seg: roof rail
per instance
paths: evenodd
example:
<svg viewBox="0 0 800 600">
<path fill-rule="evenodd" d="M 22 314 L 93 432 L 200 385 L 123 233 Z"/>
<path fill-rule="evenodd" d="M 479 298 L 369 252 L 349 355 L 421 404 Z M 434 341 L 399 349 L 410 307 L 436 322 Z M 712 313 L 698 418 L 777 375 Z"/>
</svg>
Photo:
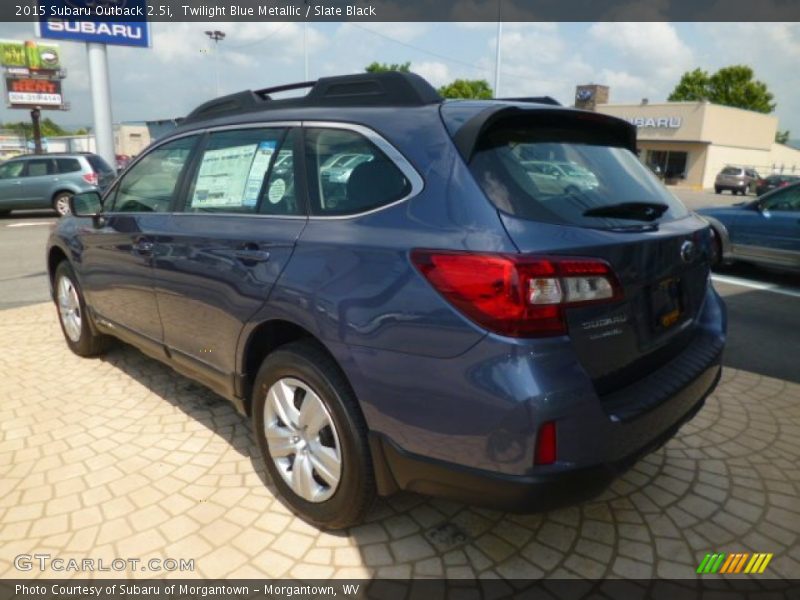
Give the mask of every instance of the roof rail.
<svg viewBox="0 0 800 600">
<path fill-rule="evenodd" d="M 558 106 L 563 106 L 558 101 L 553 98 L 549 96 L 542 96 L 538 97 L 525 97 L 503 98 L 497 98 L 497 100 L 529 103 L 544 104 Z"/>
<path fill-rule="evenodd" d="M 413 73 L 386 72 L 382 73 L 367 73 L 321 78 L 316 81 L 296 83 L 249 91 L 245 91 L 214 99 L 199 106 L 184 119 L 182 124 L 243 112 L 295 107 L 336 107 L 359 106 L 379 107 L 404 106 L 420 106 L 442 102 L 441 96 L 425 79 Z M 305 96 L 282 99 L 272 99 L 271 94 L 303 88 L 311 88 Z"/>
</svg>

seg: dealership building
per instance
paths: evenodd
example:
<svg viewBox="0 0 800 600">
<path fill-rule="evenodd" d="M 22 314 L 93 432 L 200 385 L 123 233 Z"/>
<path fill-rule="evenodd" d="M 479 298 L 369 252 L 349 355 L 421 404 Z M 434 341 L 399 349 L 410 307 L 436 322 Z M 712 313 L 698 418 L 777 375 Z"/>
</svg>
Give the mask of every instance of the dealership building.
<svg viewBox="0 0 800 600">
<path fill-rule="evenodd" d="M 774 142 L 779 120 L 772 115 L 703 102 L 678 102 L 650 103 L 646 100 L 635 104 L 613 104 L 608 102 L 609 92 L 607 86 L 592 85 L 578 86 L 576 93 L 576 106 L 592 110 L 624 119 L 637 126 L 637 143 L 641 161 L 663 174 L 667 183 L 694 188 L 713 188 L 715 176 L 723 168 L 729 165 L 753 168 L 762 176 L 779 173 L 800 175 L 800 150 Z"/>
</svg>

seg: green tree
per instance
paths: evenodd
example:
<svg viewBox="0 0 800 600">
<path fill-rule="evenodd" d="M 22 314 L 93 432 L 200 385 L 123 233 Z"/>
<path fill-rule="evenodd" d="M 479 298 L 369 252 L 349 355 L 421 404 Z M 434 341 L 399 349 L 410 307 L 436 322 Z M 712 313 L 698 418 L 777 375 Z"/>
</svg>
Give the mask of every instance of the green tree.
<svg viewBox="0 0 800 600">
<path fill-rule="evenodd" d="M 410 72 L 411 62 L 399 63 L 383 63 L 373 62 L 365 68 L 365 71 L 371 73 L 377 73 L 393 71 L 406 72 Z"/>
<path fill-rule="evenodd" d="M 45 118 L 40 121 L 40 129 L 43 137 L 52 137 L 70 135 L 69 131 L 64 129 L 49 118 Z M 33 138 L 33 127 L 31 122 L 27 121 L 19 121 L 21 122 L 7 123 L 0 126 L 4 129 L 10 130 L 18 134 L 29 138 Z"/>
<path fill-rule="evenodd" d="M 784 145 L 788 143 L 790 138 L 790 133 L 789 129 L 784 131 L 777 131 L 775 137 L 775 143 L 785 144 Z"/>
<path fill-rule="evenodd" d="M 703 70 L 698 68 L 694 70 L 683 74 L 678 84 L 668 98 L 669 102 L 686 101 L 703 101 L 708 99 L 708 94 L 709 74 Z"/>
<path fill-rule="evenodd" d="M 457 79 L 452 82 L 439 88 L 438 92 L 443 98 L 462 99 L 491 99 L 493 96 L 493 92 L 487 81 L 482 79 L 478 80 Z"/>
<path fill-rule="evenodd" d="M 763 113 L 770 113 L 775 109 L 776 105 L 773 101 L 774 96 L 769 91 L 765 83 L 754 79 L 754 71 L 746 65 L 733 65 L 720 69 L 711 75 L 700 69 L 684 73 L 679 82 L 668 98 L 669 101 L 702 101 L 707 100 L 713 103 L 745 109 Z"/>
</svg>

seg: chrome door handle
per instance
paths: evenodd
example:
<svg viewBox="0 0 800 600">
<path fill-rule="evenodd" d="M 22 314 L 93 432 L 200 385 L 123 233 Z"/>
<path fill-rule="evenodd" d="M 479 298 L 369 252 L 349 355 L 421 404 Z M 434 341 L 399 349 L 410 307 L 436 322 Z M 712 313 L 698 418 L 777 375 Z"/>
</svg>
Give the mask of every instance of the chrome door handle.
<svg viewBox="0 0 800 600">
<path fill-rule="evenodd" d="M 133 249 L 138 253 L 142 255 L 152 255 L 155 245 L 153 242 L 143 238 L 139 238 L 134 244 Z"/>
<path fill-rule="evenodd" d="M 250 263 L 254 263 L 267 262 L 270 258 L 270 253 L 266 251 L 254 249 L 242 249 L 235 251 L 234 256 L 235 258 L 245 264 Z"/>
</svg>

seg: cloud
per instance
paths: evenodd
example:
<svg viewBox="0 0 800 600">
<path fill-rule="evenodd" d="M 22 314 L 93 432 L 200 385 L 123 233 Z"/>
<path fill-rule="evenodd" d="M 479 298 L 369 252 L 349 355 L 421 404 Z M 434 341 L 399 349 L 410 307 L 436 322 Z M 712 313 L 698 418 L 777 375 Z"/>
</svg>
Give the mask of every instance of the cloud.
<svg viewBox="0 0 800 600">
<path fill-rule="evenodd" d="M 455 79 L 451 74 L 448 66 L 442 62 L 430 61 L 425 61 L 412 64 L 412 70 L 430 82 L 434 87 L 439 87 Z"/>
<path fill-rule="evenodd" d="M 592 25 L 589 29 L 589 35 L 596 45 L 608 47 L 615 52 L 620 61 L 624 63 L 627 71 L 634 75 L 646 76 L 657 81 L 674 80 L 693 65 L 694 58 L 692 50 L 683 42 L 672 24 L 660 22 L 619 23 L 605 22 Z"/>
</svg>

